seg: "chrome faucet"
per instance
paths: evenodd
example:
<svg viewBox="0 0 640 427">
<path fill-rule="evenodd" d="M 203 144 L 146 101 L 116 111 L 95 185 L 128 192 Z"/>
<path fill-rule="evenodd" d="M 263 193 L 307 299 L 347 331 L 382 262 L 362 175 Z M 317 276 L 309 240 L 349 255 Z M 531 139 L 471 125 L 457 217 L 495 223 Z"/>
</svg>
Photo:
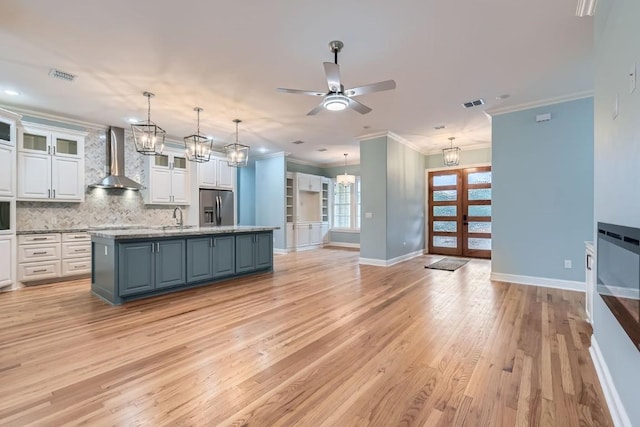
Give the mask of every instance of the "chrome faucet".
<svg viewBox="0 0 640 427">
<path fill-rule="evenodd" d="M 174 208 L 173 214 L 173 218 L 177 220 L 177 225 L 181 227 L 183 227 L 183 214 L 182 209 L 178 206 Z M 176 212 L 177 212 L 179 212 L 179 220 Z"/>
</svg>

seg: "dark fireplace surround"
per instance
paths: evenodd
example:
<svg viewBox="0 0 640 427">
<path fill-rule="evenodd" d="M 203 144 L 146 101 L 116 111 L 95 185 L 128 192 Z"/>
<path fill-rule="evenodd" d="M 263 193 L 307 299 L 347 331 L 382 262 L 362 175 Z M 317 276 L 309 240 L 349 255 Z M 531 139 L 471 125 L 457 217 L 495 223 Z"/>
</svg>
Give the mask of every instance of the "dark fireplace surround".
<svg viewBox="0 0 640 427">
<path fill-rule="evenodd" d="M 640 229 L 629 227 L 598 222 L 597 255 L 597 291 L 636 347 L 640 352 Z"/>
</svg>

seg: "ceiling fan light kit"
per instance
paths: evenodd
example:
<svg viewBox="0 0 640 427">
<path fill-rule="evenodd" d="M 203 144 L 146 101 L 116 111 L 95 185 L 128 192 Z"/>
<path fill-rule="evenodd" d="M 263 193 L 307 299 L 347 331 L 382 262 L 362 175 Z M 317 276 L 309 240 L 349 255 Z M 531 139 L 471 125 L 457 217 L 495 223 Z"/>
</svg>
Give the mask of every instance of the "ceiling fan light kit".
<svg viewBox="0 0 640 427">
<path fill-rule="evenodd" d="M 314 96 L 324 96 L 323 101 L 316 107 L 306 114 L 309 115 L 314 115 L 325 109 L 331 111 L 339 111 L 350 108 L 362 114 L 366 114 L 373 110 L 352 98 L 354 97 L 369 93 L 395 89 L 396 85 L 395 81 L 389 80 L 345 90 L 340 77 L 340 69 L 338 63 L 338 54 L 344 46 L 343 42 L 335 40 L 329 43 L 329 47 L 334 56 L 334 62 L 323 62 L 328 89 L 328 92 L 324 93 L 318 91 L 314 91 L 280 88 L 276 89 L 281 92 Z"/>
<path fill-rule="evenodd" d="M 150 100 L 154 95 L 153 93 L 147 92 L 142 93 L 148 100 L 148 113 L 146 122 L 133 124 L 131 126 L 134 139 L 134 143 L 138 152 L 144 155 L 160 155 L 163 151 L 166 132 L 150 120 Z"/>
</svg>

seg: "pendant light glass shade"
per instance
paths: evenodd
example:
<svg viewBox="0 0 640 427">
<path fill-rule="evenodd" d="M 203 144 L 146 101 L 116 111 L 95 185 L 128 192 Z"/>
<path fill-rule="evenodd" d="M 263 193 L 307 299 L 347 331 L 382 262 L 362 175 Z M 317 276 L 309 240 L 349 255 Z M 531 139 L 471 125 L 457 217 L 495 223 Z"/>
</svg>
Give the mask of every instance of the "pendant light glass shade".
<svg viewBox="0 0 640 427">
<path fill-rule="evenodd" d="M 455 138 L 451 137 L 447 139 L 449 139 L 450 143 L 450 148 L 443 149 L 443 158 L 445 166 L 455 166 L 459 165 L 459 159 L 460 147 L 453 147 L 452 143 Z"/>
<path fill-rule="evenodd" d="M 355 184 L 356 179 L 355 175 L 349 175 L 347 172 L 347 158 L 348 154 L 346 153 L 344 154 L 345 160 L 345 173 L 340 175 L 336 175 L 336 182 L 344 186 L 348 186 L 354 184 Z"/>
<path fill-rule="evenodd" d="M 197 112 L 197 128 L 196 133 L 188 136 L 184 138 L 185 150 L 187 158 L 190 161 L 200 163 L 208 162 L 210 159 L 212 148 L 213 140 L 200 134 L 199 123 L 200 113 L 204 109 L 197 107 L 193 110 Z"/>
<path fill-rule="evenodd" d="M 232 167 L 242 167 L 246 166 L 248 162 L 249 152 L 249 146 L 239 144 L 238 139 L 238 124 L 241 123 L 241 120 L 235 118 L 234 122 L 236 125 L 236 136 L 235 143 L 229 144 L 224 147 L 226 155 L 228 165 Z"/>
<path fill-rule="evenodd" d="M 131 125 L 136 151 L 144 155 L 155 155 L 162 154 L 164 148 L 164 144 L 166 132 L 150 120 L 150 100 L 155 94 L 148 92 L 144 92 L 143 95 L 148 98 L 148 112 L 147 121 L 143 123 L 136 123 Z"/>
</svg>

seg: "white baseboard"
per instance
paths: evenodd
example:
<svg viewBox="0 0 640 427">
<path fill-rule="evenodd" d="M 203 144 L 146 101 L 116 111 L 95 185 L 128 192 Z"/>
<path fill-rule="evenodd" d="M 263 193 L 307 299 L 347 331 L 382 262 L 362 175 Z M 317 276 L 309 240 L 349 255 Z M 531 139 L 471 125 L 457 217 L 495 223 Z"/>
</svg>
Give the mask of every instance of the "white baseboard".
<svg viewBox="0 0 640 427">
<path fill-rule="evenodd" d="M 539 277 L 526 276 L 492 272 L 490 276 L 490 280 L 526 285 L 530 285 L 566 290 L 585 292 L 586 290 L 586 285 L 584 282 L 572 281 Z"/>
<path fill-rule="evenodd" d="M 332 247 L 330 246 L 336 247 L 355 248 L 360 248 L 360 244 L 356 243 L 335 242 L 330 242 L 326 244 L 325 243 L 325 247 Z"/>
<path fill-rule="evenodd" d="M 613 422 L 615 427 L 631 427 L 632 425 L 623 405 L 612 378 L 601 352 L 595 336 L 591 336 L 591 346 L 589 350 L 592 359 L 602 388 L 605 399 L 609 408 Z"/>
<path fill-rule="evenodd" d="M 388 267 L 410 259 L 423 255 L 423 249 L 394 258 L 388 260 L 384 260 L 367 258 L 360 258 L 359 261 L 360 264 L 367 265 L 379 266 Z"/>
<path fill-rule="evenodd" d="M 291 252 L 291 249 L 285 249 L 273 248 L 273 253 L 276 254 L 282 255 L 283 254 L 287 254 Z"/>
</svg>

